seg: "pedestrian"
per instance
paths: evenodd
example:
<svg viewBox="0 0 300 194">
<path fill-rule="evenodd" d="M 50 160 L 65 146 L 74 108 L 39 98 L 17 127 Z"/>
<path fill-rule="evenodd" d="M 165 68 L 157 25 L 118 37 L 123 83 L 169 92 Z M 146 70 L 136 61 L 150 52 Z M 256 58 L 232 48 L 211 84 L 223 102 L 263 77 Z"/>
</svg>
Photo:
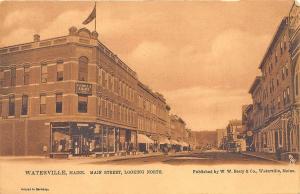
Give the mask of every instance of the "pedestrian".
<svg viewBox="0 0 300 194">
<path fill-rule="evenodd" d="M 281 146 L 277 148 L 276 151 L 276 156 L 277 160 L 281 160 L 281 156 L 282 150 Z"/>
<path fill-rule="evenodd" d="M 43 152 L 46 159 L 47 157 L 47 153 L 48 149 L 46 145 L 43 146 Z"/>
</svg>

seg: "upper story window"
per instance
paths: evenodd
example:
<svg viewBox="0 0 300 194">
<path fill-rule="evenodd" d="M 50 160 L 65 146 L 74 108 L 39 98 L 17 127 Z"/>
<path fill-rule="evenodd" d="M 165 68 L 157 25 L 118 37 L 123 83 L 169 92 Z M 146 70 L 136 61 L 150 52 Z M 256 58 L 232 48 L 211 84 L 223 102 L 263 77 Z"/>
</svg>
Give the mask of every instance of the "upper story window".
<svg viewBox="0 0 300 194">
<path fill-rule="evenodd" d="M 27 115 L 28 113 L 28 96 L 27 95 L 23 95 L 22 98 L 21 114 L 22 115 Z"/>
<path fill-rule="evenodd" d="M 290 88 L 288 86 L 286 91 L 287 95 L 287 101 L 289 104 L 290 100 Z"/>
<path fill-rule="evenodd" d="M 56 96 L 56 113 L 62 113 L 63 101 L 62 103 L 63 94 L 61 93 L 57 93 Z"/>
<path fill-rule="evenodd" d="M 9 112 L 8 110 L 9 114 L 7 115 L 11 116 L 14 116 L 15 114 L 15 96 L 13 95 L 9 95 Z"/>
<path fill-rule="evenodd" d="M 11 83 L 11 86 L 16 86 L 16 67 L 12 67 L 10 71 L 11 73 L 11 81 L 10 79 Z"/>
<path fill-rule="evenodd" d="M 87 81 L 88 79 L 88 58 L 83 56 L 79 58 L 78 79 L 80 81 Z"/>
<path fill-rule="evenodd" d="M 23 67 L 25 68 L 23 69 L 24 73 L 24 79 L 23 82 L 24 80 L 24 85 L 28 85 L 29 84 L 30 72 L 30 66 L 27 65 Z"/>
<path fill-rule="evenodd" d="M 40 97 L 40 114 L 46 114 L 46 95 L 45 94 L 41 94 Z"/>
<path fill-rule="evenodd" d="M 295 91 L 297 97 L 299 93 L 299 81 L 298 74 L 297 72 L 295 79 Z"/>
<path fill-rule="evenodd" d="M 285 67 L 282 67 L 282 80 L 286 79 L 285 78 Z"/>
<path fill-rule="evenodd" d="M 101 97 L 98 97 L 97 100 L 97 115 L 100 116 L 101 116 L 101 106 L 102 108 L 101 103 Z"/>
<path fill-rule="evenodd" d="M 42 64 L 41 67 L 41 83 L 47 83 L 48 73 L 48 71 L 47 64 Z"/>
<path fill-rule="evenodd" d="M 285 106 L 287 100 L 285 99 L 287 99 L 286 95 L 286 91 L 284 89 L 283 94 L 283 102 Z"/>
<path fill-rule="evenodd" d="M 277 51 L 276 53 L 275 51 L 275 63 L 279 62 L 278 61 Z"/>
<path fill-rule="evenodd" d="M 112 78 L 111 74 L 107 73 L 108 79 L 108 89 L 111 90 L 112 90 Z"/>
<path fill-rule="evenodd" d="M 85 95 L 78 94 L 78 112 L 81 113 L 87 113 L 88 101 L 88 97 L 89 96 Z"/>
<path fill-rule="evenodd" d="M 101 68 L 97 68 L 97 83 L 100 85 L 102 85 L 102 69 Z"/>
<path fill-rule="evenodd" d="M 285 72 L 286 78 L 289 74 L 288 63 L 286 63 L 285 68 Z"/>
<path fill-rule="evenodd" d="M 64 64 L 62 60 L 58 60 L 60 61 L 57 61 L 57 81 L 63 81 L 64 77 L 63 73 L 64 75 Z"/>
</svg>

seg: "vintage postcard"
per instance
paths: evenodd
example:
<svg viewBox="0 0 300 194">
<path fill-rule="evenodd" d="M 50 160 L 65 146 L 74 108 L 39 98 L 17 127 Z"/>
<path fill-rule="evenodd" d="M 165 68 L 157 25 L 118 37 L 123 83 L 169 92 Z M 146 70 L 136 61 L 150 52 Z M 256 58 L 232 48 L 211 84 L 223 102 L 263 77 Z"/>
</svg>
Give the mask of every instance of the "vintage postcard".
<svg viewBox="0 0 300 194">
<path fill-rule="evenodd" d="M 146 193 L 169 194 L 224 194 L 256 193 L 269 194 L 300 194 L 300 67 L 300 0 L 208 0 L 186 1 L 0 1 L 0 194 L 63 194 L 67 193 L 74 194 L 142 194 Z"/>
</svg>

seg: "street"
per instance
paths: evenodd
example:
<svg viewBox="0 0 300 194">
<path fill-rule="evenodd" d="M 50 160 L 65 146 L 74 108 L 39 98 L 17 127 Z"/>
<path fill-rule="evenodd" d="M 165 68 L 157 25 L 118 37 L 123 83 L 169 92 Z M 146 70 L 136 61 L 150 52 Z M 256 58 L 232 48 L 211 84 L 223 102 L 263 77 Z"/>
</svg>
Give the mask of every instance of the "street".
<svg viewBox="0 0 300 194">
<path fill-rule="evenodd" d="M 239 153 L 217 152 L 194 152 L 190 153 L 186 153 L 175 155 L 165 155 L 153 156 L 141 158 L 135 158 L 125 159 L 127 158 L 122 159 L 122 158 L 111 161 L 92 162 L 92 164 L 104 164 L 127 165 L 132 165 L 147 164 L 160 163 L 174 165 L 209 165 L 232 164 L 277 164 L 276 162 L 259 158 L 244 155 Z"/>
</svg>

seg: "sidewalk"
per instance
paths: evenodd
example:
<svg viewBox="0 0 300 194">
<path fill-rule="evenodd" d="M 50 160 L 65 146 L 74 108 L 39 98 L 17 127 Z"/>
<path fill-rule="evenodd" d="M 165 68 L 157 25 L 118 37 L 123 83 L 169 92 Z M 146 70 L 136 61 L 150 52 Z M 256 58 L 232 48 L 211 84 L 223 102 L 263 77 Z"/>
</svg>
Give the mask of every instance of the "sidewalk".
<svg viewBox="0 0 300 194">
<path fill-rule="evenodd" d="M 140 153 L 138 153 L 135 155 L 118 156 L 100 157 L 91 156 L 87 157 L 81 156 L 73 156 L 63 159 L 54 158 L 54 159 L 48 157 L 42 156 L 1 156 L 0 158 L 0 162 L 1 160 L 3 161 L 7 160 L 19 162 L 17 161 L 26 161 L 30 162 L 31 161 L 37 161 L 37 160 L 46 162 L 63 161 L 67 162 L 69 161 L 82 163 L 89 162 L 105 162 L 119 160 L 125 160 L 130 159 L 143 158 L 161 156 L 165 155 L 166 156 L 174 156 L 182 155 L 187 154 L 193 152 L 185 152 L 169 153 L 166 155 L 165 154 L 161 152 L 155 152 L 146 154 Z"/>
<path fill-rule="evenodd" d="M 248 156 L 250 156 L 263 159 L 267 160 L 272 161 L 283 164 L 287 164 L 289 162 L 287 161 L 277 160 L 275 153 L 259 152 L 241 152 L 241 154 Z"/>
</svg>

